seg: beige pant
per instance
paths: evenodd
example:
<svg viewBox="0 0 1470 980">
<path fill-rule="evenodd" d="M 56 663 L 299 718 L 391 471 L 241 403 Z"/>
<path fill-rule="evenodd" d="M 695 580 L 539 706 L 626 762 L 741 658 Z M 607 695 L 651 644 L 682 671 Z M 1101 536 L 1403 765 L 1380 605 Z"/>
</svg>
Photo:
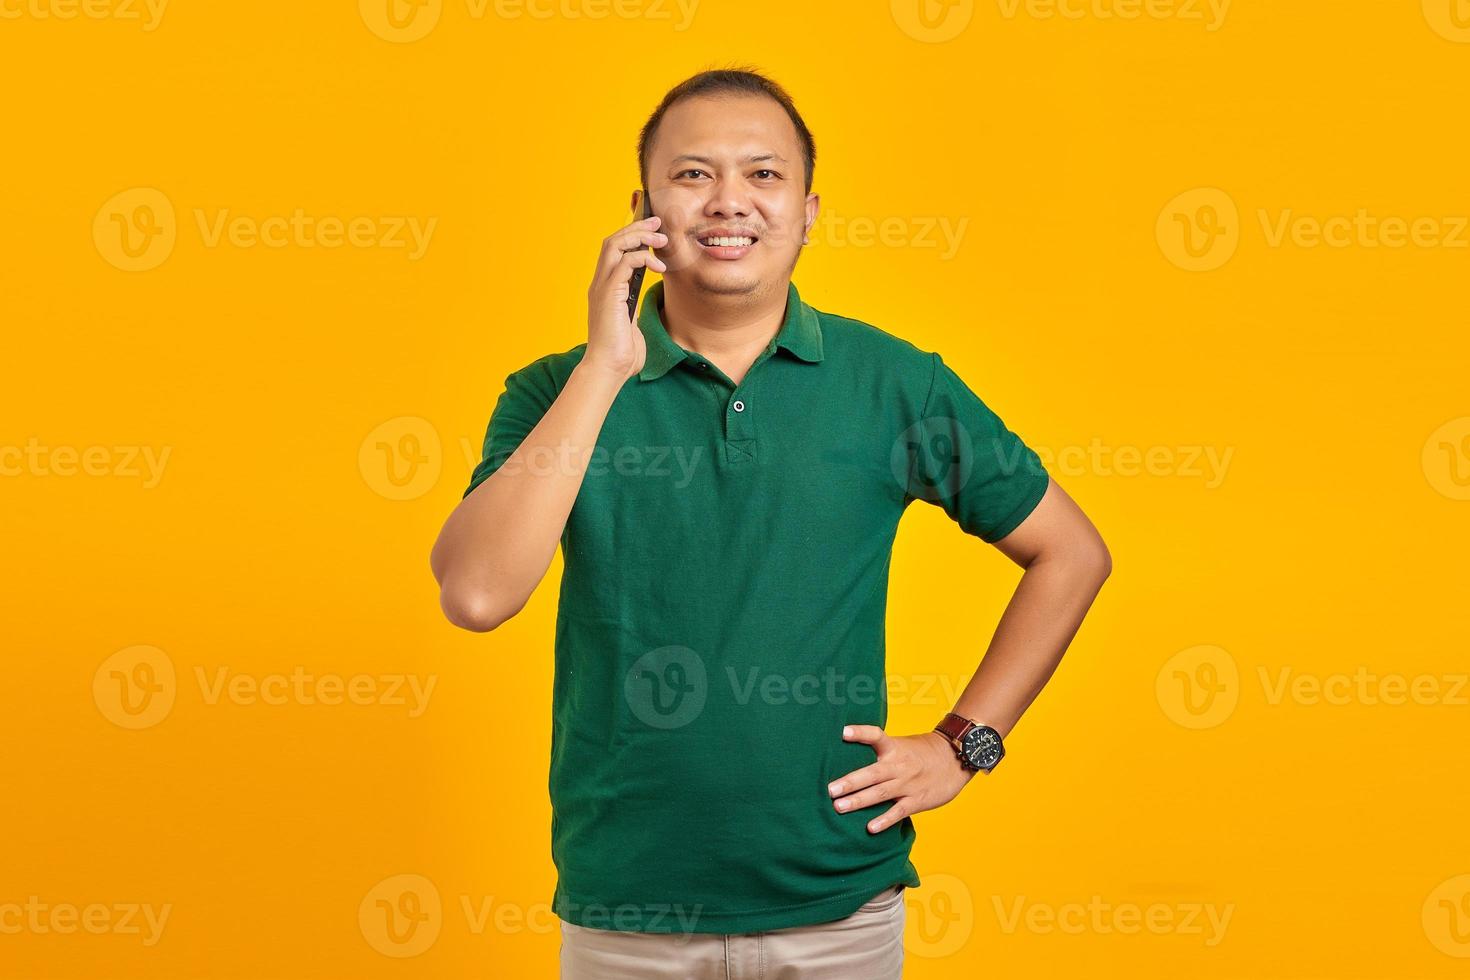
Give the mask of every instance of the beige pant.
<svg viewBox="0 0 1470 980">
<path fill-rule="evenodd" d="M 663 934 L 613 931 L 579 926 L 562 920 L 561 980 L 901 980 L 905 915 L 902 884 L 886 888 L 849 917 L 830 922 L 750 934 Z"/>
</svg>

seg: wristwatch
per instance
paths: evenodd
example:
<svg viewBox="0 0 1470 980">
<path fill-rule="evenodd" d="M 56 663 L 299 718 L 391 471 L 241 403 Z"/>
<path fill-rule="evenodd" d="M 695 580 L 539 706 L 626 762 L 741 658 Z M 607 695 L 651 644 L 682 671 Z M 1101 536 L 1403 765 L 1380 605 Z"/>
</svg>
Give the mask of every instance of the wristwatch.
<svg viewBox="0 0 1470 980">
<path fill-rule="evenodd" d="M 934 729 L 945 737 L 955 749 L 962 766 L 969 771 L 991 772 L 1004 756 L 1005 752 L 1000 734 L 992 727 L 978 724 L 957 714 L 948 713 Z"/>
</svg>

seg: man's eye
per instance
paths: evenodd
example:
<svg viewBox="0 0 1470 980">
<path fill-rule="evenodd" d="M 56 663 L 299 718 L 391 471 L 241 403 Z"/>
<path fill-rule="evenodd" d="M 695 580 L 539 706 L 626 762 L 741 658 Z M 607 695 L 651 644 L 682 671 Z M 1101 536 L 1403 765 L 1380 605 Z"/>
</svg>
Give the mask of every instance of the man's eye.
<svg viewBox="0 0 1470 980">
<path fill-rule="evenodd" d="M 696 169 L 688 169 L 677 175 L 681 178 L 691 174 L 702 174 L 703 171 Z"/>
<path fill-rule="evenodd" d="M 764 169 L 756 172 L 756 176 L 761 179 L 774 178 L 779 178 L 779 174 L 772 170 Z"/>
</svg>

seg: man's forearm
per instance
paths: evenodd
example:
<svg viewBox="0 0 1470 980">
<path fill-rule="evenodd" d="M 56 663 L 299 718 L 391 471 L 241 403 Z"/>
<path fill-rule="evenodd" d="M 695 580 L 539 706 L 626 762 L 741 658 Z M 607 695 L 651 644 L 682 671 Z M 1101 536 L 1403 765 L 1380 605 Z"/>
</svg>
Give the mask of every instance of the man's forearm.
<svg viewBox="0 0 1470 980">
<path fill-rule="evenodd" d="M 503 465 L 460 502 L 448 518 L 431 553 L 431 568 L 441 588 L 441 605 L 449 619 L 458 626 L 483 633 L 519 612 L 549 567 L 584 478 L 590 457 L 608 412 L 623 383 L 615 374 L 583 362 L 573 369 L 564 388 L 535 427 Z"/>
<path fill-rule="evenodd" d="M 953 709 L 955 713 L 996 729 L 1005 738 L 1051 677 L 1111 569 L 1106 549 L 1094 553 L 1038 557 L 1028 566 L 1002 616 L 984 658 Z"/>
</svg>

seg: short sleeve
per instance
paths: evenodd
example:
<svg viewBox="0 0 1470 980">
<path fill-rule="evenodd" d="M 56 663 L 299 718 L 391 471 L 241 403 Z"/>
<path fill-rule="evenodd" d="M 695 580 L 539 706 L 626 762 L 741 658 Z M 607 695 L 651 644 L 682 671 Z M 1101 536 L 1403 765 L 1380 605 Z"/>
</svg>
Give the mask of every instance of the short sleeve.
<svg viewBox="0 0 1470 980">
<path fill-rule="evenodd" d="M 508 376 L 490 418 L 484 440 L 481 460 L 473 471 L 469 484 L 461 497 L 466 497 L 481 483 L 501 467 L 545 414 L 557 396 L 554 380 L 543 361 L 534 363 Z"/>
<path fill-rule="evenodd" d="M 941 507 L 967 533 L 992 543 L 1008 535 L 1036 508 L 1051 480 L 1037 453 L 1026 445 L 934 352 L 932 381 L 921 417 L 902 437 L 910 460 L 908 500 L 921 499 Z"/>
</svg>

